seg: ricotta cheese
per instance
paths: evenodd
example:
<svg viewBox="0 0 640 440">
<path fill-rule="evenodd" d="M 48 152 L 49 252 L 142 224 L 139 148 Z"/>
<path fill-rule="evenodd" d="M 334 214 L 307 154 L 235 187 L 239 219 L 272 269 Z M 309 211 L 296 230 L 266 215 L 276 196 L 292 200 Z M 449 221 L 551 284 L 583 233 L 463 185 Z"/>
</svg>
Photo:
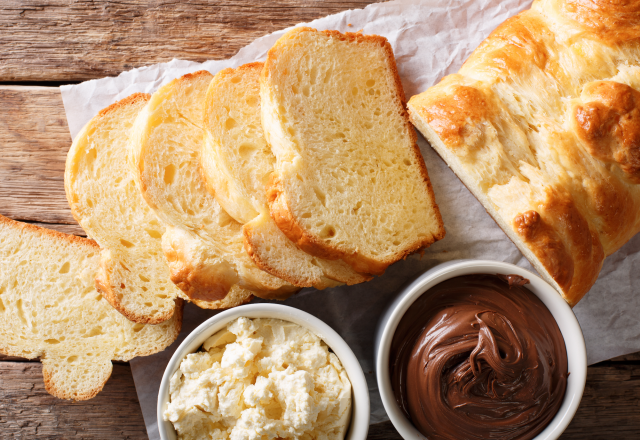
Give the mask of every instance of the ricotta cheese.
<svg viewBox="0 0 640 440">
<path fill-rule="evenodd" d="M 211 439 L 256 440 L 277 439 L 324 440 L 343 439 L 350 421 L 351 407 L 351 386 L 346 373 L 339 360 L 319 337 L 299 325 L 276 319 L 251 319 L 242 317 L 234 321 L 203 343 L 203 350 L 186 356 L 170 381 L 170 402 L 163 418 L 173 423 L 180 440 Z"/>
</svg>

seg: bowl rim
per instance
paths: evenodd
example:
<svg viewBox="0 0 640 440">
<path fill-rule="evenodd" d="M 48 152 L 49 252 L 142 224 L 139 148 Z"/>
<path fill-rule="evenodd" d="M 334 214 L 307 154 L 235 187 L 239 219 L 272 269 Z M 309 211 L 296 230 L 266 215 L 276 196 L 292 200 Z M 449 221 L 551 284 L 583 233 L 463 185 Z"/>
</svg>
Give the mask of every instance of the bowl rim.
<svg viewBox="0 0 640 440">
<path fill-rule="evenodd" d="M 571 308 L 562 297 L 552 286 L 537 275 L 521 267 L 506 262 L 487 260 L 454 260 L 434 267 L 421 275 L 402 289 L 380 321 L 376 343 L 376 378 L 383 405 L 393 425 L 404 438 L 412 438 L 426 439 L 405 416 L 395 401 L 389 373 L 389 356 L 391 341 L 401 319 L 412 304 L 425 292 L 430 288 L 441 282 L 454 277 L 476 273 L 509 274 L 518 274 L 530 280 L 526 287 L 540 299 L 553 315 L 561 331 L 565 344 L 567 355 L 569 376 L 563 401 L 557 413 L 544 430 L 539 433 L 533 440 L 555 440 L 562 434 L 571 421 L 577 410 L 585 388 L 587 369 L 586 347 L 583 334 L 577 319 Z"/>
<path fill-rule="evenodd" d="M 349 426 L 345 439 L 352 440 L 362 440 L 366 439 L 369 427 L 370 411 L 370 402 L 368 388 L 363 370 L 357 358 L 349 346 L 340 335 L 327 324 L 318 318 L 306 312 L 296 308 L 280 304 L 260 303 L 239 306 L 219 313 L 206 320 L 190 333 L 175 351 L 165 369 L 160 385 L 157 402 L 157 424 L 161 440 L 172 440 L 177 438 L 172 422 L 164 421 L 163 414 L 169 401 L 169 391 L 170 379 L 178 368 L 182 360 L 187 354 L 195 352 L 202 343 L 216 332 L 222 329 L 231 321 L 240 317 L 254 318 L 273 318 L 292 322 L 305 328 L 317 335 L 329 346 L 339 359 L 348 376 L 351 383 L 352 397 L 352 412 Z"/>
</svg>

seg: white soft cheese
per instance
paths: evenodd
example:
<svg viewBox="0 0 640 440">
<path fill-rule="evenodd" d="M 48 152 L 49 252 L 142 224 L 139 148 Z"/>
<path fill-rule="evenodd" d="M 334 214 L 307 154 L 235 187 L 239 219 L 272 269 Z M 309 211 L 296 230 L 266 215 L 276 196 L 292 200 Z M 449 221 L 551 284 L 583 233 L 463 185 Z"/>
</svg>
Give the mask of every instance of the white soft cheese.
<svg viewBox="0 0 640 440">
<path fill-rule="evenodd" d="M 262 440 L 271 439 L 343 439 L 350 420 L 351 406 L 351 386 L 346 373 L 340 362 L 319 337 L 302 327 L 290 322 L 274 319 L 257 319 L 239 318 L 211 337 L 202 345 L 205 351 L 188 354 L 170 381 L 170 402 L 163 418 L 172 422 L 181 440 L 202 439 Z"/>
</svg>

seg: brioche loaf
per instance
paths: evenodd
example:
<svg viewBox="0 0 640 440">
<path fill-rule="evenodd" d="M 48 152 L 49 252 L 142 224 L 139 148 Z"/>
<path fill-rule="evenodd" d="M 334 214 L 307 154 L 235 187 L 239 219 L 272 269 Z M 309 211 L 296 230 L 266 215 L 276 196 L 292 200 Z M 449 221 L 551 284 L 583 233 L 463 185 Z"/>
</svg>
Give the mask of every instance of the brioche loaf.
<svg viewBox="0 0 640 440">
<path fill-rule="evenodd" d="M 266 186 L 275 166 L 275 158 L 264 138 L 260 117 L 259 77 L 264 63 L 251 63 L 235 69 L 224 69 L 216 74 L 208 89 L 205 108 L 205 141 L 202 152 L 202 170 L 210 191 L 229 214 L 242 224 L 246 249 L 254 261 L 260 268 L 297 286 L 323 288 L 335 286 L 339 283 L 354 284 L 367 281 L 368 277 L 359 274 L 342 260 L 327 260 L 310 255 L 301 250 L 278 229 L 270 216 L 266 195 Z"/>
<path fill-rule="evenodd" d="M 412 98 L 408 104 L 412 121 L 544 278 L 558 289 L 569 304 L 575 305 L 596 281 L 605 256 L 612 254 L 640 230 L 640 69 L 640 1 L 620 2 L 566 0 L 536 0 L 530 9 L 504 22 L 477 48 L 458 73 L 445 77 L 439 84 Z"/>
<path fill-rule="evenodd" d="M 200 152 L 204 139 L 203 122 L 206 91 L 213 76 L 204 70 L 179 78 L 163 86 L 155 92 L 136 120 L 130 136 L 130 166 L 144 199 L 167 227 L 163 240 L 164 251 L 171 266 L 171 278 L 191 297 L 222 298 L 233 285 L 249 291 L 263 298 L 285 298 L 299 289 L 259 269 L 244 250 L 241 225 L 225 212 L 207 190 L 200 172 Z"/>
<path fill-rule="evenodd" d="M 391 264 L 441 239 L 445 233 L 424 162 L 416 144 L 416 136 L 404 107 L 404 93 L 398 75 L 391 47 L 384 37 L 332 31 L 319 32 L 309 28 L 297 28 L 285 34 L 269 52 L 261 78 L 261 114 L 265 136 L 276 158 L 275 172 L 268 194 L 271 215 L 280 229 L 302 250 L 319 257 L 345 260 L 359 273 L 380 274 Z"/>
<path fill-rule="evenodd" d="M 113 309 L 94 288 L 94 277 L 100 263 L 100 248 L 94 241 L 13 221 L 0 215 L 0 353 L 32 359 L 40 357 L 43 367 L 44 380 L 47 391 L 58 398 L 80 400 L 90 399 L 98 393 L 109 378 L 112 368 L 111 360 L 127 361 L 136 356 L 148 355 L 162 350 L 175 340 L 180 330 L 182 318 L 182 300 L 178 301 L 170 319 L 158 325 L 135 324 Z"/>
</svg>

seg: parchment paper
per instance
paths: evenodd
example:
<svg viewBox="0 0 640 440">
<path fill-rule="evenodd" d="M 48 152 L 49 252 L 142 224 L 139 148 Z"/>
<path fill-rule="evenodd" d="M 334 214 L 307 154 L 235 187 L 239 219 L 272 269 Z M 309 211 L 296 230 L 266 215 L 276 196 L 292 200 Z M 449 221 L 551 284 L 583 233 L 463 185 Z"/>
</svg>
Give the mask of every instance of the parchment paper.
<svg viewBox="0 0 640 440">
<path fill-rule="evenodd" d="M 402 285 L 435 265 L 449 260 L 465 258 L 502 260 L 535 271 L 478 202 L 423 139 L 419 135 L 419 145 L 426 163 L 447 232 L 446 237 L 427 250 L 422 258 L 413 256 L 390 267 L 384 275 L 364 284 L 321 291 L 306 289 L 284 303 L 304 310 L 322 319 L 342 336 L 355 352 L 365 372 L 371 395 L 371 424 L 387 420 L 377 389 L 374 371 L 373 336 L 380 315 Z M 531 5 L 527 0 L 424 1 L 420 2 L 402 0 L 341 13 L 308 23 L 311 27 L 344 31 L 362 30 L 366 34 L 381 34 L 392 44 L 407 98 L 428 88 L 445 75 L 456 71 L 473 50 L 500 22 Z M 640 278 L 640 234 L 615 254 L 606 259 L 598 281 L 588 294 L 574 309 L 585 335 L 589 364 L 640 350 L 640 302 L 634 289 Z M 125 72 L 117 77 L 90 81 L 77 85 L 60 87 L 72 137 L 102 108 L 135 92 L 152 93 L 161 85 L 188 72 L 205 69 L 214 74 L 221 69 L 264 59 L 268 50 L 285 30 L 257 39 L 231 59 L 198 63 L 178 60 Z M 156 400 L 161 377 L 171 355 L 183 338 L 201 322 L 214 314 L 189 304 L 185 309 L 184 324 L 179 340 L 161 354 L 131 360 L 132 371 L 150 439 L 159 439 L 156 422 Z"/>
</svg>

